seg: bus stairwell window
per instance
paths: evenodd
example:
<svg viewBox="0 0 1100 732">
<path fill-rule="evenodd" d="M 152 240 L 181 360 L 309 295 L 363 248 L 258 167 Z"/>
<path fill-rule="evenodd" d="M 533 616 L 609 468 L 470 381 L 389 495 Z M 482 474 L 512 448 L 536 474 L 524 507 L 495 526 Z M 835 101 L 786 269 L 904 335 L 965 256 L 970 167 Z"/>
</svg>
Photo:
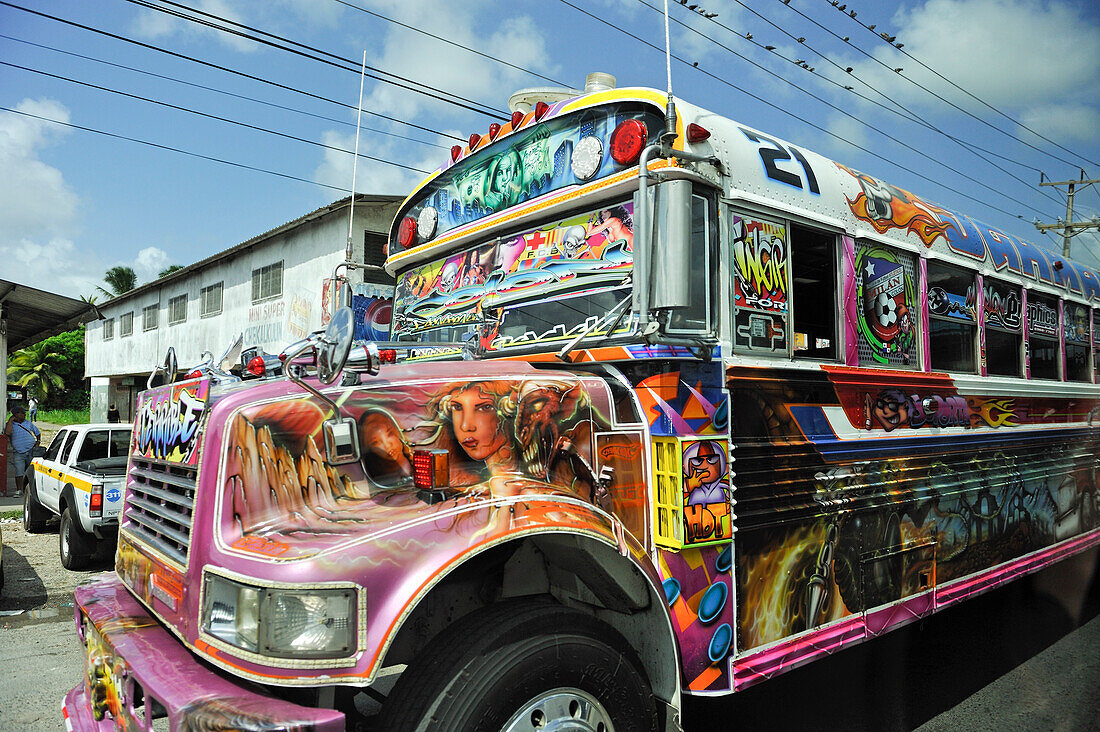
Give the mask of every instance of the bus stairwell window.
<svg viewBox="0 0 1100 732">
<path fill-rule="evenodd" d="M 835 235 L 794 226 L 791 232 L 792 303 L 794 322 L 794 356 L 798 358 L 832 361 L 838 358 L 837 335 L 838 306 Z"/>
</svg>

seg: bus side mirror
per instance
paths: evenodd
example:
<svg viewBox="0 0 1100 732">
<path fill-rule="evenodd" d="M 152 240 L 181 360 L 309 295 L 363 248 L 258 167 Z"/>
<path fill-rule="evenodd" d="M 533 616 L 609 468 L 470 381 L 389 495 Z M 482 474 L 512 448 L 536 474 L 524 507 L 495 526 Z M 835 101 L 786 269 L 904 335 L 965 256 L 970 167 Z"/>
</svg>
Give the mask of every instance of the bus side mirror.
<svg viewBox="0 0 1100 732">
<path fill-rule="evenodd" d="M 691 260 L 692 224 L 692 183 L 686 180 L 673 180 L 661 183 L 655 187 L 654 211 L 655 233 L 651 250 L 651 264 L 649 268 L 650 308 L 654 310 L 664 310 L 691 307 L 690 283 L 693 264 Z M 694 266 L 704 266 L 701 261 Z"/>
</svg>

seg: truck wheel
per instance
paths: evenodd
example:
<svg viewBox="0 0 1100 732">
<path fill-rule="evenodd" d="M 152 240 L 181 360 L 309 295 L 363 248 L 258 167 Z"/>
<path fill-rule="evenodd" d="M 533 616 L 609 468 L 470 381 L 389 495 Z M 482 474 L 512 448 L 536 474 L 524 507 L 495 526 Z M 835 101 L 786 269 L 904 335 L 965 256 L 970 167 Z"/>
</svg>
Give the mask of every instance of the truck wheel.
<svg viewBox="0 0 1100 732">
<path fill-rule="evenodd" d="M 423 655 L 407 667 L 383 707 L 380 729 L 425 732 L 436 730 L 511 732 L 539 729 L 615 730 L 619 732 L 654 731 L 658 725 L 652 691 L 635 655 L 618 632 L 587 614 L 541 601 L 524 600 L 506 603 L 469 614 L 436 637 Z"/>
<path fill-rule="evenodd" d="M 35 491 L 31 485 L 26 485 L 24 491 L 23 514 L 23 525 L 25 530 L 29 533 L 40 533 L 45 530 L 45 526 L 50 515 L 48 511 L 38 503 Z"/>
<path fill-rule="evenodd" d="M 94 537 L 84 532 L 71 507 L 66 507 L 62 514 L 59 535 L 59 545 L 62 565 L 68 570 L 80 570 L 87 566 L 96 549 L 96 542 Z"/>
</svg>

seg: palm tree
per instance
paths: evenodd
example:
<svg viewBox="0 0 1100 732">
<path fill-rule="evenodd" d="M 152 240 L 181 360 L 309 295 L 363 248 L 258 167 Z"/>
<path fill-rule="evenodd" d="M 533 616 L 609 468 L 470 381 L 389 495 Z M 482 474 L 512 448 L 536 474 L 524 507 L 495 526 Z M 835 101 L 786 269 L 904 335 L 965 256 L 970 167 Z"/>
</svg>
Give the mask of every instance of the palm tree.
<svg viewBox="0 0 1100 732">
<path fill-rule="evenodd" d="M 51 388 L 63 388 L 64 384 L 63 380 L 52 368 L 63 360 L 63 355 L 50 349 L 46 341 L 39 343 L 20 350 L 11 355 L 7 372 L 8 382 L 21 388 L 26 388 L 28 392 L 43 400 L 48 397 Z"/>
<path fill-rule="evenodd" d="M 137 282 L 137 277 L 135 272 L 131 267 L 120 265 L 111 268 L 106 271 L 104 278 L 110 289 L 109 291 L 101 287 L 96 288 L 101 292 L 109 297 L 117 296 L 135 289 Z"/>
<path fill-rule="evenodd" d="M 173 264 L 158 273 L 158 278 L 162 278 L 176 271 L 183 269 L 183 266 L 177 264 Z"/>
</svg>

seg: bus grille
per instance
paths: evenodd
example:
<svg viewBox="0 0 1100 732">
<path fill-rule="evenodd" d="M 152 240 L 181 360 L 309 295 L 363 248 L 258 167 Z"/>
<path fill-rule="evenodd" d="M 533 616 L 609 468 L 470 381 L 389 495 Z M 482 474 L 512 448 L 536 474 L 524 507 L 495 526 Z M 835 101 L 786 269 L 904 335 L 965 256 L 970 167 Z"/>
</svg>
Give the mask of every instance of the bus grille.
<svg viewBox="0 0 1100 732">
<path fill-rule="evenodd" d="M 135 538 L 139 538 L 182 564 L 186 564 L 192 525 L 197 469 L 191 467 L 134 457 L 131 465 L 123 524 Z"/>
</svg>

